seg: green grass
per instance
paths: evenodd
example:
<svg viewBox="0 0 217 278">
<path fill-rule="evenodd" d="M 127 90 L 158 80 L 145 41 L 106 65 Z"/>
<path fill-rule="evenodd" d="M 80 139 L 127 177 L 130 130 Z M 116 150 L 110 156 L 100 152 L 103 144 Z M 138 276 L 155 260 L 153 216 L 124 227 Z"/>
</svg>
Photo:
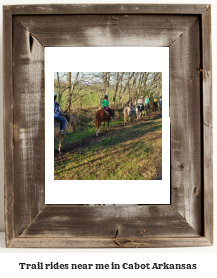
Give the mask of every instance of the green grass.
<svg viewBox="0 0 217 278">
<path fill-rule="evenodd" d="M 108 137 L 103 137 L 89 147 L 81 149 L 74 153 L 67 153 L 60 157 L 55 158 L 55 167 L 54 171 L 55 179 L 97 180 L 143 180 L 154 179 L 160 174 L 162 167 L 162 119 L 160 118 L 141 122 L 137 122 L 132 125 L 129 125 Z M 84 134 L 72 134 L 73 140 L 79 140 L 91 134 L 94 127 L 89 126 Z M 118 119 L 112 123 L 114 126 L 118 124 L 123 120 Z"/>
<path fill-rule="evenodd" d="M 94 122 L 92 117 L 92 119 L 87 119 L 87 122 L 82 130 L 78 127 L 75 131 L 71 132 L 68 132 L 65 137 L 62 146 L 63 148 L 68 145 L 72 142 L 74 142 L 85 139 L 92 135 L 94 135 L 96 131 Z M 121 114 L 120 117 L 116 117 L 111 121 L 109 125 L 110 127 L 114 126 L 119 125 L 122 123 L 123 123 L 123 118 Z M 54 140 L 54 146 L 56 150 L 58 146 L 58 141 L 55 137 Z M 107 125 L 106 123 L 105 127 L 105 129 Z M 79 123 L 78 124 L 79 126 Z"/>
</svg>

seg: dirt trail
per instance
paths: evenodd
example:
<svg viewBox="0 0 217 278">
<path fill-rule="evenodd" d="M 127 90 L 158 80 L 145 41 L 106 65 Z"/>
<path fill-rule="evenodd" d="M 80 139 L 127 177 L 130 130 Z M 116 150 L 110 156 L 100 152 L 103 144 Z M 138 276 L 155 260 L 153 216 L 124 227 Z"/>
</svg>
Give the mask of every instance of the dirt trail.
<svg viewBox="0 0 217 278">
<path fill-rule="evenodd" d="M 64 154 L 73 153 L 77 152 L 77 151 L 90 146 L 94 143 L 99 142 L 103 138 L 111 136 L 125 129 L 126 128 L 128 128 L 134 124 L 152 119 L 156 119 L 160 117 L 162 117 L 162 113 L 160 111 L 156 111 L 154 112 L 150 112 L 146 117 L 144 116 L 140 119 L 138 120 L 137 121 L 135 117 L 132 122 L 128 123 L 124 126 L 123 124 L 112 126 L 112 122 L 108 133 L 106 130 L 105 130 L 96 137 L 95 133 L 92 135 L 84 139 L 73 142 L 64 147 L 62 147 L 60 155 L 59 153 L 55 153 L 55 157 L 64 156 Z"/>
<path fill-rule="evenodd" d="M 132 123 L 127 123 L 124 127 L 123 123 L 111 125 L 109 132 L 104 131 L 96 137 L 95 132 L 84 139 L 70 142 L 62 148 L 61 154 L 55 154 L 54 161 L 54 167 L 55 179 L 77 180 L 102 180 L 107 179 L 114 180 L 120 180 L 124 179 L 128 180 L 153 179 L 162 180 L 162 113 L 159 111 L 149 113 L 146 117 L 143 117 L 139 120 L 133 119 Z"/>
</svg>

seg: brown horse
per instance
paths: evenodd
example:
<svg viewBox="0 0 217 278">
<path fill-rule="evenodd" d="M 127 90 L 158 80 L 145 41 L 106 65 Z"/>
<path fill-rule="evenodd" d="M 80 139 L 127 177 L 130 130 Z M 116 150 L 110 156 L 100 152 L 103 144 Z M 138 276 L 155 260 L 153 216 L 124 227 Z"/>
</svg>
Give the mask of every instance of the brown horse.
<svg viewBox="0 0 217 278">
<path fill-rule="evenodd" d="M 110 115 L 111 117 L 110 113 L 102 109 L 100 110 L 98 110 L 95 115 L 95 123 L 96 131 L 96 135 L 97 137 L 99 132 L 100 134 L 100 132 L 99 128 L 102 122 L 103 122 L 103 126 L 101 130 L 101 131 L 103 130 L 105 126 L 105 122 L 107 121 L 107 130 L 108 132 L 109 128 Z M 114 116 L 114 109 L 111 109 L 111 110 Z"/>
<path fill-rule="evenodd" d="M 154 112 L 158 107 L 158 102 L 155 102 L 154 100 L 152 107 L 152 111 Z"/>
</svg>

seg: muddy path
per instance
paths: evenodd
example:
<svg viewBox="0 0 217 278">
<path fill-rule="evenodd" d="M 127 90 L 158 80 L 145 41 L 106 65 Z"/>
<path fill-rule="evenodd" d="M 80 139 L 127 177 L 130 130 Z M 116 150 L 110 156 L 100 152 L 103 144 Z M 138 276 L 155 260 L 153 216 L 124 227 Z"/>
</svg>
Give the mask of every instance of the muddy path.
<svg viewBox="0 0 217 278">
<path fill-rule="evenodd" d="M 111 120 L 109 132 L 106 131 L 106 126 L 105 129 L 100 133 L 99 134 L 98 138 L 95 133 L 92 135 L 84 139 L 69 143 L 67 146 L 62 147 L 61 152 L 62 153 L 55 152 L 54 154 L 55 158 L 62 158 L 65 154 L 74 153 L 83 149 L 83 148 L 87 148 L 93 144 L 100 141 L 104 138 L 109 137 L 122 131 L 125 129 L 130 127 L 137 123 L 137 124 L 141 122 L 145 122 L 152 119 L 153 120 L 157 119 L 163 116 L 161 111 L 157 111 L 153 112 L 150 112 L 146 117 L 144 116 L 140 119 L 138 120 L 134 117 L 131 123 L 126 123 L 126 125 L 122 124 L 112 126 L 112 122 Z"/>
<path fill-rule="evenodd" d="M 104 131 L 97 137 L 94 133 L 84 139 L 68 142 L 62 149 L 61 153 L 55 154 L 54 159 L 54 173 L 55 179 L 64 180 L 73 180 L 77 179 L 94 180 L 102 180 L 106 179 L 113 180 L 137 180 L 141 179 L 148 180 L 155 179 L 162 180 L 162 113 L 159 111 L 149 113 L 146 117 L 143 117 L 139 120 L 133 119 L 132 123 L 128 123 L 125 125 L 122 123 L 111 125 L 109 132 Z"/>
</svg>

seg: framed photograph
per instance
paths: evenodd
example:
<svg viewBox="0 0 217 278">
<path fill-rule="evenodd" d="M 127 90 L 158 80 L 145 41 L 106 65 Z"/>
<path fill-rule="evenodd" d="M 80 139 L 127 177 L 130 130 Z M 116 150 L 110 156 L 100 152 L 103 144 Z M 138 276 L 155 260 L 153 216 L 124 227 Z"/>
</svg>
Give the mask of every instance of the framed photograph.
<svg viewBox="0 0 217 278">
<path fill-rule="evenodd" d="M 169 96 L 169 47 L 163 47 L 71 47 L 48 47 L 45 52 L 45 91 L 48 92 L 45 97 L 45 166 L 46 170 L 45 181 L 45 204 L 166 204 L 170 204 L 170 139 Z M 57 115 L 55 115 L 55 128 L 50 124 L 53 120 L 53 104 L 50 99 L 55 93 L 55 104 L 58 109 Z M 57 121 L 59 113 L 66 121 L 64 129 L 65 135 L 61 135 L 61 122 Z M 102 103 L 108 104 L 108 110 L 102 109 Z M 61 150 L 56 149 L 61 141 Z M 51 162 L 51 157 L 54 157 L 54 166 Z M 51 144 L 52 140 L 55 133 L 54 144 Z M 164 108 L 162 111 L 162 99 L 164 103 Z M 130 101 L 132 108 L 128 105 Z M 113 114 L 110 119 L 111 110 Z"/>
<path fill-rule="evenodd" d="M 208 246 L 213 244 L 213 203 L 212 88 L 211 21 L 211 5 L 108 4 L 56 5 L 48 5 L 4 6 L 3 38 L 4 62 L 4 123 L 6 246 L 11 247 L 99 248 L 172 247 Z M 147 168 L 145 157 L 145 142 L 152 139 L 141 128 L 147 127 L 147 120 L 135 119 L 132 125 L 127 122 L 123 139 L 120 134 L 109 142 L 109 151 L 120 154 L 113 157 L 114 166 L 104 176 L 105 170 L 99 171 L 99 156 L 103 157 L 109 154 L 103 152 L 107 134 L 113 130 L 120 131 L 120 122 L 111 121 L 111 130 L 106 134 L 98 133 L 100 128 L 93 129 L 93 141 L 91 153 L 96 145 L 100 152 L 95 159 L 90 159 L 90 147 L 87 158 L 84 154 L 86 149 L 74 142 L 75 137 L 85 132 L 72 133 L 71 149 L 61 146 L 64 154 L 57 154 L 54 158 L 53 117 L 50 108 L 49 99 L 53 93 L 55 98 L 67 88 L 67 73 L 71 73 L 70 89 L 78 76 L 80 81 L 77 91 L 79 101 L 70 97 L 70 101 L 74 101 L 72 109 L 77 109 L 76 119 L 82 131 L 81 116 L 87 107 L 95 112 L 103 110 L 115 119 L 115 112 L 121 113 L 125 105 L 120 101 L 119 109 L 114 100 L 115 80 L 128 90 L 128 96 L 124 90 L 120 92 L 130 98 L 133 91 L 135 109 L 141 98 L 148 96 L 153 99 L 162 97 L 164 104 L 158 111 L 158 115 L 149 115 L 149 126 L 153 124 L 150 119 L 157 120 L 155 127 L 159 127 L 156 134 L 164 138 L 159 146 L 152 145 L 151 148 L 156 150 L 155 156 L 150 154 L 149 162 L 153 160 L 156 164 L 151 168 Z M 135 160 L 128 169 L 123 156 L 136 151 L 136 146 L 141 149 L 142 160 Z M 115 109 L 114 114 L 105 111 L 107 107 L 107 94 L 109 87 Z M 144 76 L 148 78 L 147 88 L 140 91 L 136 85 L 138 81 L 143 82 Z M 166 52 L 169 54 L 150 55 L 148 48 Z M 71 107 L 64 98 L 58 105 L 58 109 Z M 131 133 L 139 129 L 141 140 L 134 142 L 137 132 L 133 138 Z M 79 165 L 70 165 L 68 156 Z M 117 138 L 122 144 L 119 150 L 116 148 Z M 150 183 L 150 190 L 146 191 L 146 185 L 155 180 L 156 184 Z M 159 115 L 163 115 L 163 128 L 160 124 Z M 166 201 L 158 198 L 166 192 Z M 103 106 L 98 108 L 94 106 L 96 101 Z M 159 67 L 160 63 L 167 65 L 165 69 Z M 64 128 L 59 124 L 60 132 L 64 133 Z M 80 147 L 80 153 L 73 154 L 73 147 L 76 153 Z M 110 196 L 110 200 L 105 200 L 104 195 Z M 130 143 L 125 145 L 127 135 Z M 57 199 L 47 200 L 55 195 Z M 148 195 L 152 189 L 154 196 Z M 160 87 L 160 75 L 162 83 Z"/>
</svg>

